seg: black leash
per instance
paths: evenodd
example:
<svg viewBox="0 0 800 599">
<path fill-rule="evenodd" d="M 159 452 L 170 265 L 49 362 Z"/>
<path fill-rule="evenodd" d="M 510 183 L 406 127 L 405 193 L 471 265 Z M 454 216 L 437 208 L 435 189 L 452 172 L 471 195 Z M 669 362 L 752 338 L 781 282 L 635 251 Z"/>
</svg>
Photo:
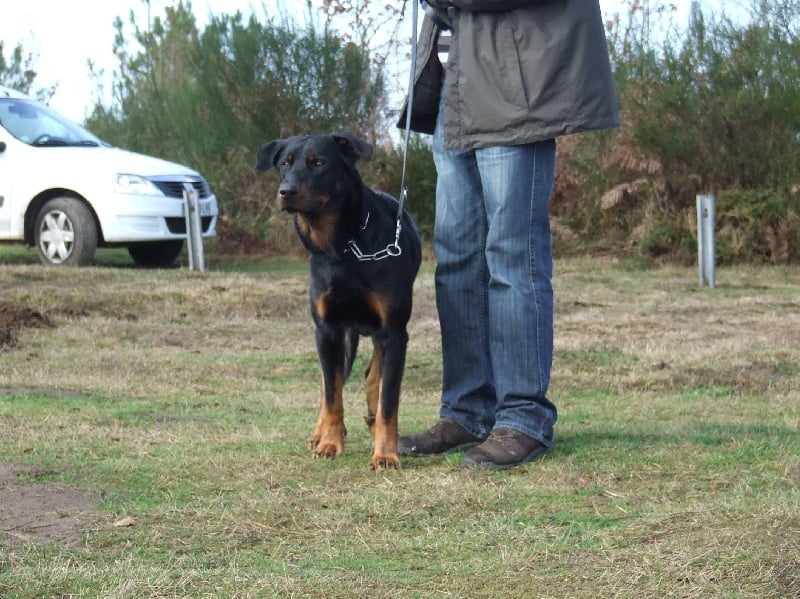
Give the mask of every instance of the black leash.
<svg viewBox="0 0 800 599">
<path fill-rule="evenodd" d="M 364 254 L 355 241 L 351 239 L 347 244 L 349 249 L 359 261 L 376 261 L 391 257 L 401 256 L 402 252 L 399 242 L 402 229 L 402 218 L 404 211 L 404 207 L 408 192 L 406 181 L 407 164 L 411 130 L 411 119 L 414 91 L 414 79 L 416 70 L 417 52 L 417 33 L 418 11 L 417 0 L 411 0 L 412 6 L 411 62 L 408 91 L 403 163 L 401 181 L 401 190 L 399 198 L 394 242 L 383 249 L 371 254 Z"/>
</svg>

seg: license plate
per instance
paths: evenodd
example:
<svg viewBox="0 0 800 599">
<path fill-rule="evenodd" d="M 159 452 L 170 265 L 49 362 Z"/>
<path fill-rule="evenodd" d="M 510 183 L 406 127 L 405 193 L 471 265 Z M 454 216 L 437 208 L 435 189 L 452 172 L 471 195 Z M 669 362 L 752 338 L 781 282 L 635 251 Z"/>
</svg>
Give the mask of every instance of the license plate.
<svg viewBox="0 0 800 599">
<path fill-rule="evenodd" d="M 212 212 L 212 206 L 211 202 L 200 202 L 198 207 L 201 216 L 210 216 Z"/>
<path fill-rule="evenodd" d="M 212 216 L 212 204 L 209 200 L 208 202 L 198 202 L 198 211 L 201 216 Z M 186 211 L 186 202 L 181 203 L 181 215 L 185 217 Z"/>
</svg>

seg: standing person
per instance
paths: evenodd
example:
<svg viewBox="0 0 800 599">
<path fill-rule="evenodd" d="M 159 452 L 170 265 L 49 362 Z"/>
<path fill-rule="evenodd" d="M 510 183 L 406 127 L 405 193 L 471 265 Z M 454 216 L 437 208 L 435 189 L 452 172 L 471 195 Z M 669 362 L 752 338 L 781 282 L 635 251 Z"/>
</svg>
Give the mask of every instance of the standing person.
<svg viewBox="0 0 800 599">
<path fill-rule="evenodd" d="M 551 282 L 553 266 L 548 206 L 554 180 L 556 136 L 615 127 L 620 122 L 598 0 L 429 0 L 419 39 L 410 129 L 433 135 L 432 148 L 438 177 L 434 234 L 436 299 L 441 329 L 443 370 L 440 418 L 427 432 L 399 437 L 399 453 L 412 456 L 437 454 L 468 448 L 461 462 L 465 468 L 492 470 L 514 467 L 543 454 L 552 445 L 557 409 L 547 396 L 553 353 L 553 293 Z M 445 67 L 436 53 L 440 32 L 450 29 L 451 41 Z M 407 104 L 399 121 L 404 127 Z"/>
</svg>

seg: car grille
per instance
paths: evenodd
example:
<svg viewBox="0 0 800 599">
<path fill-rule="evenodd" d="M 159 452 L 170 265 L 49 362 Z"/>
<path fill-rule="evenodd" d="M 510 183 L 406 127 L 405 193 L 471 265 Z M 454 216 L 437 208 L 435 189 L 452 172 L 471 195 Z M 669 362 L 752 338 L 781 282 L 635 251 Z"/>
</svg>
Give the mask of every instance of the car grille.
<svg viewBox="0 0 800 599">
<path fill-rule="evenodd" d="M 186 234 L 186 221 L 184 217 L 168 217 L 165 219 L 169 231 L 173 234 Z M 203 233 L 207 233 L 211 225 L 213 217 L 201 217 L 201 228 Z"/>
<path fill-rule="evenodd" d="M 165 196 L 173 198 L 183 198 L 184 184 L 189 182 L 197 192 L 199 200 L 207 198 L 212 194 L 210 188 L 204 179 L 198 179 L 194 178 L 190 180 L 164 180 L 152 177 L 151 181 Z"/>
</svg>

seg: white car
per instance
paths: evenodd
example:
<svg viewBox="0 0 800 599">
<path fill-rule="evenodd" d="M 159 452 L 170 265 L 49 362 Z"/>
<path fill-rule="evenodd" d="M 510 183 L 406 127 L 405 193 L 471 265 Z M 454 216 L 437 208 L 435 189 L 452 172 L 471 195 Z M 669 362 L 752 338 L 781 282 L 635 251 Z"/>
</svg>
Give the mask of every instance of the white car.
<svg viewBox="0 0 800 599">
<path fill-rule="evenodd" d="M 185 166 L 115 148 L 25 94 L 0 86 L 0 241 L 20 241 L 36 247 L 43 264 L 77 266 L 91 264 L 97 246 L 125 246 L 136 263 L 146 266 L 169 266 L 181 252 L 186 235 L 184 184 L 188 183 L 196 190 L 203 237 L 214 237 L 218 210 L 217 202 L 203 176 Z"/>
</svg>

